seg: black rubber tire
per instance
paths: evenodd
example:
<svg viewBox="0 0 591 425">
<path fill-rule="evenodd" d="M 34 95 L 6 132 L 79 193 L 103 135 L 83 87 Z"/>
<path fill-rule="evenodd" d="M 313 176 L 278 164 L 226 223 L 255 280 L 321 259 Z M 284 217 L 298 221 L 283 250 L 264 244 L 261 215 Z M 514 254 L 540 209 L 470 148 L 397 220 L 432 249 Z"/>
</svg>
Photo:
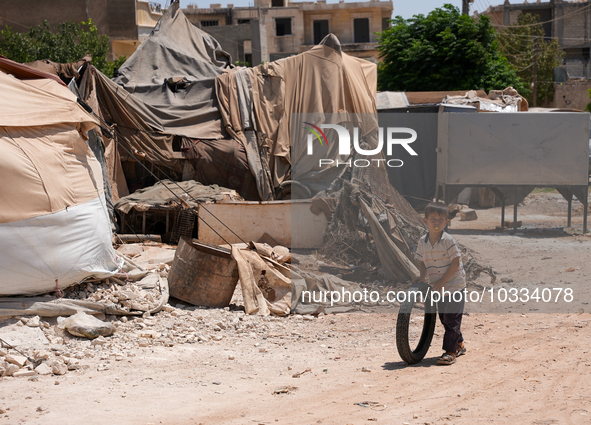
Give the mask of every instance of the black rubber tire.
<svg viewBox="0 0 591 425">
<path fill-rule="evenodd" d="M 409 364 L 415 364 L 421 361 L 426 355 L 430 347 L 436 324 L 437 310 L 436 305 L 431 303 L 431 297 L 430 288 L 427 284 L 412 285 L 407 293 L 407 301 L 401 304 L 397 320 L 396 329 L 396 343 L 398 352 L 403 361 Z M 415 304 L 414 299 L 408 295 L 409 291 L 419 291 L 423 293 L 425 301 L 424 304 L 424 318 L 422 332 L 417 346 L 414 348 L 410 346 L 409 335 L 410 316 Z"/>
<path fill-rule="evenodd" d="M 302 199 L 309 199 L 312 197 L 310 189 L 301 183 L 292 180 L 288 180 L 280 184 L 276 189 L 276 199 L 279 200 Z"/>
</svg>

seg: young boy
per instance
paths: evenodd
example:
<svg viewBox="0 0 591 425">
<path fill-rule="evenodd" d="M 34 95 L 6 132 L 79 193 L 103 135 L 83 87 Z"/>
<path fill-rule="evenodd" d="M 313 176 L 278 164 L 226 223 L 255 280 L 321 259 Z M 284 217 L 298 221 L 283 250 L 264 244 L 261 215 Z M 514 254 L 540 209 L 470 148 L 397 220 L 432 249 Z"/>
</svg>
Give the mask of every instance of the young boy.
<svg viewBox="0 0 591 425">
<path fill-rule="evenodd" d="M 449 223 L 449 208 L 442 202 L 431 202 L 425 209 L 425 216 L 423 220 L 428 229 L 428 233 L 420 238 L 417 248 L 416 256 L 420 263 L 419 270 L 421 275 L 412 282 L 423 281 L 428 277 L 433 292 L 441 292 L 440 300 L 437 304 L 440 320 L 445 329 L 443 344 L 444 353 L 436 362 L 442 365 L 450 365 L 456 362 L 457 357 L 466 353 L 460 328 L 464 307 L 463 291 L 466 285 L 460 250 L 454 238 L 443 230 Z M 453 294 L 460 291 L 462 296 L 455 294 L 455 300 Z"/>
</svg>

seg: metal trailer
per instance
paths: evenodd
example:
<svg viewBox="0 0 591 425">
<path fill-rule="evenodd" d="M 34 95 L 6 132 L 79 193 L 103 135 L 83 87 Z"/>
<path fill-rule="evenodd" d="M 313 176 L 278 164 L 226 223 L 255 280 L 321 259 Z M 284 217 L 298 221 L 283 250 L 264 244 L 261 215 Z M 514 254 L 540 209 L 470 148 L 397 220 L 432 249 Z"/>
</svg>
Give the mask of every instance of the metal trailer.
<svg viewBox="0 0 591 425">
<path fill-rule="evenodd" d="M 448 203 L 466 187 L 488 187 L 502 200 L 501 226 L 504 226 L 506 199 L 514 204 L 514 233 L 517 227 L 517 205 L 536 187 L 555 187 L 568 202 L 568 226 L 571 227 L 571 216 L 572 196 L 576 197 L 584 206 L 583 233 L 587 232 L 589 169 L 588 159 L 589 151 L 590 114 L 566 112 L 540 113 L 519 112 L 515 113 L 481 113 L 477 114 L 443 113 L 439 119 L 437 157 L 437 186 L 436 197 Z"/>
<path fill-rule="evenodd" d="M 458 113 L 477 113 L 477 109 L 473 106 L 432 104 L 430 105 L 416 105 L 378 110 L 378 120 L 380 128 L 393 127 L 407 127 L 413 129 L 417 132 L 417 140 L 413 144 L 413 149 L 417 152 L 418 156 L 410 156 L 402 145 L 394 145 L 392 149 L 392 158 L 404 158 L 404 167 L 387 167 L 388 177 L 391 185 L 415 208 L 424 208 L 436 194 L 437 155 L 437 140 L 439 111 Z M 386 156 L 387 147 L 383 146 L 383 151 Z"/>
</svg>

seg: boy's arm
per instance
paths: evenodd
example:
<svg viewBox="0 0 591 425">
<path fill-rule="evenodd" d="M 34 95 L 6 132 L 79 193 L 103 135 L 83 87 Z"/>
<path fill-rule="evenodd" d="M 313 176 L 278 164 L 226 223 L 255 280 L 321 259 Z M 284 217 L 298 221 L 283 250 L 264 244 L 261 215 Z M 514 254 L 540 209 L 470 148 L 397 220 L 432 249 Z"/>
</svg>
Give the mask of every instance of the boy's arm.
<svg viewBox="0 0 591 425">
<path fill-rule="evenodd" d="M 426 270 L 427 271 L 423 261 L 419 261 L 419 270 L 420 274 L 418 278 L 413 279 L 412 283 L 425 281 L 426 274 Z"/>
<path fill-rule="evenodd" d="M 460 257 L 454 257 L 452 261 L 445 274 L 438 281 L 431 283 L 432 290 L 437 291 L 443 288 L 445 284 L 453 275 L 459 268 L 460 262 Z"/>
</svg>

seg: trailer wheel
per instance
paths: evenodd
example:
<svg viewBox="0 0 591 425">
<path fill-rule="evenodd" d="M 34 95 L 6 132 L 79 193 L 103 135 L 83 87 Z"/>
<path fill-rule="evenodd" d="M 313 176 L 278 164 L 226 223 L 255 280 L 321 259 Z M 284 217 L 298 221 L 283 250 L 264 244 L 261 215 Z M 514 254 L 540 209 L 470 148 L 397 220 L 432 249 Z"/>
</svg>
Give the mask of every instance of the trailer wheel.
<svg viewBox="0 0 591 425">
<path fill-rule="evenodd" d="M 428 351 L 434 334 L 437 313 L 436 305 L 431 303 L 431 294 L 429 285 L 422 283 L 410 287 L 407 293 L 406 301 L 401 304 L 397 320 L 396 329 L 396 343 L 399 355 L 408 364 L 414 364 L 419 362 L 424 358 Z M 416 303 L 412 292 L 420 292 L 423 296 L 424 303 L 419 303 L 420 299 L 417 295 Z"/>
</svg>

